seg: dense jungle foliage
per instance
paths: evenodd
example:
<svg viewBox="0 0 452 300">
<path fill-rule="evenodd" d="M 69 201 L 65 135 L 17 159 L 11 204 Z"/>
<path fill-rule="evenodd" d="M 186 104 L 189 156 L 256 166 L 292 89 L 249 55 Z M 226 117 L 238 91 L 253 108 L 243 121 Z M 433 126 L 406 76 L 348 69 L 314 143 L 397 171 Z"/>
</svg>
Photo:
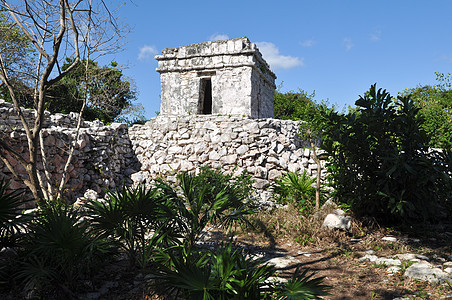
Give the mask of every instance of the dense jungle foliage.
<svg viewBox="0 0 452 300">
<path fill-rule="evenodd" d="M 447 129 L 451 120 L 450 101 L 450 85 L 444 84 L 435 88 L 436 93 L 433 98 L 421 97 L 420 92 L 426 89 L 411 90 L 396 98 L 374 85 L 361 97 L 356 101 L 356 107 L 345 113 L 338 112 L 324 103 L 317 104 L 312 96 L 303 91 L 283 93 L 277 92 L 275 96 L 275 115 L 285 119 L 303 120 L 300 131 L 304 136 L 311 129 L 321 141 L 320 148 L 325 151 L 328 157 L 328 184 L 333 187 L 335 200 L 350 208 L 357 216 L 374 218 L 378 221 L 389 224 L 414 223 L 421 221 L 437 222 L 452 212 L 452 157 L 449 145 L 451 132 Z M 444 149 L 431 149 L 433 145 Z M 438 114 L 443 117 L 437 119 Z"/>
</svg>

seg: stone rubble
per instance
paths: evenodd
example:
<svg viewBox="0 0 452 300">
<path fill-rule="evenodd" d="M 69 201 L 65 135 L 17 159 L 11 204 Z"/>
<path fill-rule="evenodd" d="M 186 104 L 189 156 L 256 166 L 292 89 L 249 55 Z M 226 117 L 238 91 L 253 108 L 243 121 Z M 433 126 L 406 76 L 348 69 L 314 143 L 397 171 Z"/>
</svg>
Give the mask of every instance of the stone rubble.
<svg viewBox="0 0 452 300">
<path fill-rule="evenodd" d="M 370 250 L 365 252 L 365 255 L 360 258 L 359 261 L 364 262 L 370 262 L 379 265 L 384 265 L 388 267 L 387 271 L 389 274 L 393 274 L 403 271 L 402 266 L 404 261 L 408 261 L 412 263 L 404 272 L 404 276 L 413 279 L 428 281 L 432 283 L 443 283 L 452 281 L 452 277 L 451 270 L 452 262 L 445 262 L 440 265 L 436 265 L 430 262 L 430 258 L 424 255 L 407 253 L 403 254 L 398 254 L 391 258 L 379 257 L 374 255 L 374 251 Z"/>
</svg>

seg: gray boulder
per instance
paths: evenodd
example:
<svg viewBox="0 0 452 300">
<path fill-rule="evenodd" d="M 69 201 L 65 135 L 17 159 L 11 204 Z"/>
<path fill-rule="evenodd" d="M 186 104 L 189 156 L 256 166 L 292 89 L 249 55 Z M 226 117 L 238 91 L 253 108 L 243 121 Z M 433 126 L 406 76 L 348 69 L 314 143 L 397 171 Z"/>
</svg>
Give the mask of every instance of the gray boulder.
<svg viewBox="0 0 452 300">
<path fill-rule="evenodd" d="M 351 232 L 351 217 L 342 215 L 343 214 L 339 214 L 339 212 L 335 212 L 335 213 L 328 214 L 324 220 L 322 227 L 324 227 L 330 229 L 338 229 L 347 231 Z"/>
</svg>

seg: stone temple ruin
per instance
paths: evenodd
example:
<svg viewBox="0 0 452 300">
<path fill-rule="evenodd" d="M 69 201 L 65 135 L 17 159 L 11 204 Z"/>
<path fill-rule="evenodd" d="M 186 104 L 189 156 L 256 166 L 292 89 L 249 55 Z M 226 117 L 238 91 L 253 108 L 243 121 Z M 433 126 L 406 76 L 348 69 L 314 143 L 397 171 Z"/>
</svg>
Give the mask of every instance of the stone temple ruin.
<svg viewBox="0 0 452 300">
<path fill-rule="evenodd" d="M 276 75 L 271 70 L 254 43 L 250 42 L 247 37 L 227 40 L 206 42 L 181 47 L 164 49 L 161 55 L 154 56 L 158 61 L 158 71 L 161 77 L 161 115 L 192 115 L 196 114 L 207 115 L 227 115 L 244 116 L 252 118 L 272 118 Z"/>
<path fill-rule="evenodd" d="M 158 71 L 161 75 L 162 93 L 161 114 L 142 125 L 113 124 L 105 126 L 99 121 L 82 123 L 75 145 L 74 157 L 69 165 L 64 198 L 72 201 L 89 189 L 102 194 L 106 189 L 115 190 L 123 184 L 149 184 L 157 177 L 163 177 L 170 181 L 176 181 L 175 174 L 185 171 L 197 173 L 202 165 L 218 168 L 227 174 L 240 174 L 245 171 L 252 175 L 255 188 L 262 203 L 271 197 L 269 185 L 287 171 L 298 172 L 308 171 L 309 176 L 317 173 L 317 166 L 311 155 L 310 149 L 304 149 L 307 144 L 298 133 L 300 123 L 296 121 L 273 119 L 273 98 L 275 77 L 255 45 L 245 37 L 231 40 L 208 42 L 164 50 L 156 57 L 159 63 Z M 50 177 L 60 180 L 69 151 L 69 146 L 76 136 L 77 114 L 52 114 L 46 112 L 42 130 Z M 26 134 L 12 104 L 0 99 L 0 138 L 6 142 L 23 157 L 27 157 Z M 0 178 L 5 177 L 11 179 L 11 188 L 16 189 L 26 188 L 21 181 L 17 179 L 0 159 Z M 25 171 L 11 155 L 6 158 L 22 177 L 27 176 Z M 22 109 L 25 119 L 33 120 L 35 113 L 33 109 Z M 46 178 L 41 166 L 37 166 L 42 178 Z"/>
</svg>

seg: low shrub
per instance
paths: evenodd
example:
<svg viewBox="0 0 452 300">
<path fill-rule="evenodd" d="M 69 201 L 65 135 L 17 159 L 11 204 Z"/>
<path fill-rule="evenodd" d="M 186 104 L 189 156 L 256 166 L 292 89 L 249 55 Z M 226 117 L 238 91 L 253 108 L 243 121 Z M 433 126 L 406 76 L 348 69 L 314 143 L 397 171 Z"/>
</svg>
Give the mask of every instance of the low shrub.
<svg viewBox="0 0 452 300">
<path fill-rule="evenodd" d="M 88 223 L 82 219 L 76 209 L 57 201 L 42 206 L 36 213 L 33 219 L 29 224 L 27 237 L 21 245 L 23 249 L 20 254 L 16 278 L 24 284 L 26 291 L 38 291 L 43 297 L 48 293 L 65 297 L 72 297 L 72 292 L 76 289 L 78 280 L 88 278 L 101 267 L 104 262 L 115 254 L 111 241 L 95 234 L 90 228 Z"/>
<path fill-rule="evenodd" d="M 276 179 L 271 189 L 274 198 L 278 203 L 285 204 L 291 203 L 297 205 L 301 211 L 311 212 L 314 206 L 314 199 L 316 190 L 314 186 L 316 179 L 308 175 L 305 169 L 302 174 L 294 172 L 286 172 L 280 179 Z"/>
<path fill-rule="evenodd" d="M 186 299 L 271 299 L 275 298 L 282 299 L 321 299 L 320 296 L 327 295 L 328 286 L 323 284 L 324 277 L 312 279 L 313 274 L 307 275 L 308 269 L 301 274 L 297 272 L 289 282 L 280 284 L 270 280 L 275 274 L 276 269 L 262 260 L 249 257 L 240 249 L 233 249 L 232 242 L 226 245 L 222 245 L 215 251 L 209 250 L 191 249 L 184 246 L 180 246 L 161 252 L 157 259 L 158 263 L 154 272 L 156 276 L 155 288 L 169 296 L 175 298 L 182 297 Z"/>
</svg>

